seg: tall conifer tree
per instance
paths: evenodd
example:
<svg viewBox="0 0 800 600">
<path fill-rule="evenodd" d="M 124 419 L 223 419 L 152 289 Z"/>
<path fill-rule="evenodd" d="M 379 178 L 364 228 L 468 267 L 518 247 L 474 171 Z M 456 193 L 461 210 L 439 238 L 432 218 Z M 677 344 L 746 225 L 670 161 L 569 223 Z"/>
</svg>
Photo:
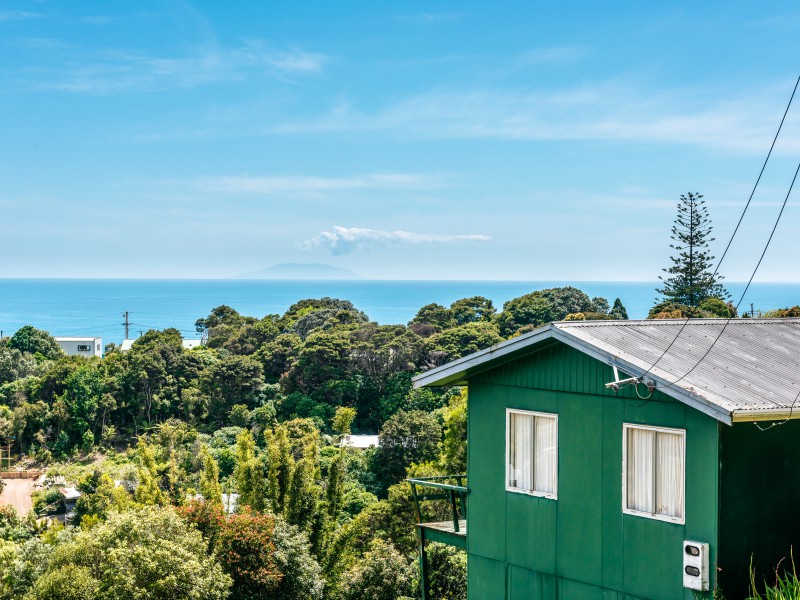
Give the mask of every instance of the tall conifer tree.
<svg viewBox="0 0 800 600">
<path fill-rule="evenodd" d="M 663 283 L 663 288 L 655 290 L 669 300 L 685 306 L 698 307 L 705 299 L 712 298 L 728 299 L 729 295 L 721 283 L 722 277 L 713 273 L 712 268 L 713 257 L 707 245 L 715 239 L 709 237 L 713 229 L 701 194 L 690 193 L 681 196 L 677 208 L 678 213 L 672 228 L 672 247 L 678 254 L 671 256 L 672 266 L 663 270 L 668 276 L 658 276 Z"/>
</svg>

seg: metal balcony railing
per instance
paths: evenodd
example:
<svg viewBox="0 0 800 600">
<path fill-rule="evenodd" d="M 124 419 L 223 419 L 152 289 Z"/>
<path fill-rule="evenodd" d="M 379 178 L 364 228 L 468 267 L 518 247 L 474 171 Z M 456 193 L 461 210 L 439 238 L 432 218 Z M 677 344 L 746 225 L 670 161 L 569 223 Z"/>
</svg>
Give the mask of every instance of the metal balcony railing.
<svg viewBox="0 0 800 600">
<path fill-rule="evenodd" d="M 447 475 L 440 476 L 407 479 L 411 486 L 413 500 L 418 524 L 423 524 L 431 521 L 424 519 L 420 502 L 433 501 L 449 501 L 449 514 L 452 520 L 453 533 L 461 533 L 461 522 L 467 519 L 467 496 L 469 492 L 469 488 L 465 486 L 466 480 L 466 475 Z"/>
<path fill-rule="evenodd" d="M 421 600 L 430 600 L 430 581 L 426 547 L 428 542 L 438 542 L 465 549 L 467 533 L 467 497 L 469 489 L 466 485 L 466 475 L 448 475 L 407 479 L 411 488 L 417 520 L 417 532 L 419 556 Z M 426 519 L 423 515 L 420 502 L 438 503 L 432 507 L 437 509 L 434 519 Z M 440 520 L 446 515 L 450 516 L 450 520 Z"/>
</svg>

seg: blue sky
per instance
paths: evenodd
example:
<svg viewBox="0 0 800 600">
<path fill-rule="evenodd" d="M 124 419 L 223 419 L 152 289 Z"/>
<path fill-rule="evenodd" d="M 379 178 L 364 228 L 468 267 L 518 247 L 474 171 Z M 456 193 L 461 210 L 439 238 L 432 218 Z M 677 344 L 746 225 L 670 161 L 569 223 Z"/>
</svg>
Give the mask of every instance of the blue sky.
<svg viewBox="0 0 800 600">
<path fill-rule="evenodd" d="M 284 262 L 329 263 L 377 279 L 654 280 L 668 261 L 670 229 L 678 197 L 689 190 L 705 194 L 718 239 L 714 246 L 718 256 L 749 194 L 800 69 L 800 7 L 794 2 L 619 3 L 447 2 L 47 2 L 0 0 L 0 239 L 0 277 L 228 277 Z M 746 280 L 766 239 L 800 156 L 800 101 L 798 97 L 751 210 L 721 271 L 730 281 Z M 800 205 L 791 202 L 757 280 L 799 281 L 796 240 L 800 237 Z"/>
</svg>

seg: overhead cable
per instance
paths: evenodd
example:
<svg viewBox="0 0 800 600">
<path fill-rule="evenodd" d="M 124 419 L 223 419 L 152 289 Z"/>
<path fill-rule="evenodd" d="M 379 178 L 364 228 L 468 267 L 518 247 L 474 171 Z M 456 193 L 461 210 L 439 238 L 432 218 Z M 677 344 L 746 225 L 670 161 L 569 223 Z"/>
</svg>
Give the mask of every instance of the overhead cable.
<svg viewBox="0 0 800 600">
<path fill-rule="evenodd" d="M 800 82 L 800 75 L 798 77 L 783 115 L 764 162 L 749 197 L 723 253 L 713 273 L 712 278 L 718 274 L 719 269 L 727 254 L 747 212 L 764 173 L 791 106 Z M 687 317 L 673 339 L 667 347 L 650 367 L 643 373 L 642 378 L 652 371 L 671 349 L 680 336 L 691 319 Z M 739 302 L 736 306 L 738 313 L 738 308 L 745 296 L 753 277 L 751 275 L 751 278 Z M 769 244 L 768 241 L 758 265 L 760 265 L 764 253 Z M 780 218 L 780 214 L 775 225 L 776 228 Z M 757 266 L 753 273 L 753 276 L 759 267 Z M 770 242 L 775 229 L 770 236 Z M 783 213 L 783 207 L 780 212 Z M 796 180 L 797 174 L 794 175 Z"/>
</svg>

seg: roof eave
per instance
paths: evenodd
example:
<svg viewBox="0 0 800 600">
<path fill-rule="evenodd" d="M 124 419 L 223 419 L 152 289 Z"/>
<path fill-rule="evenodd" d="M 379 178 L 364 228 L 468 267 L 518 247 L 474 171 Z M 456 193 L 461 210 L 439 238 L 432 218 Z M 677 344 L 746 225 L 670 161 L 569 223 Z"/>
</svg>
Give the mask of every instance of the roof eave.
<svg viewBox="0 0 800 600">
<path fill-rule="evenodd" d="M 415 376 L 412 381 L 415 389 L 428 386 L 467 385 L 469 376 L 481 371 L 480 367 L 497 359 L 519 353 L 549 339 L 556 339 L 604 363 L 617 366 L 622 371 L 632 376 L 641 376 L 648 370 L 625 359 L 617 354 L 602 349 L 550 323 L 534 331 L 501 343 Z M 732 412 L 708 399 L 678 386 L 651 370 L 647 375 L 656 382 L 656 389 L 668 395 L 725 424 L 732 424 Z"/>
<path fill-rule="evenodd" d="M 715 419 L 728 425 L 732 425 L 732 412 L 716 403 L 698 394 L 693 393 L 673 383 L 659 374 L 659 369 L 650 368 L 650 370 L 627 360 L 619 355 L 602 349 L 562 329 L 558 329 L 560 341 L 600 361 L 616 367 L 625 373 L 635 377 L 642 376 L 647 372 L 648 379 L 652 379 L 656 384 L 655 389 L 666 395 L 678 400 Z"/>
</svg>

